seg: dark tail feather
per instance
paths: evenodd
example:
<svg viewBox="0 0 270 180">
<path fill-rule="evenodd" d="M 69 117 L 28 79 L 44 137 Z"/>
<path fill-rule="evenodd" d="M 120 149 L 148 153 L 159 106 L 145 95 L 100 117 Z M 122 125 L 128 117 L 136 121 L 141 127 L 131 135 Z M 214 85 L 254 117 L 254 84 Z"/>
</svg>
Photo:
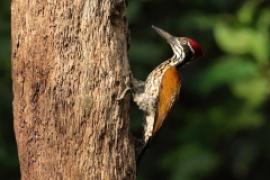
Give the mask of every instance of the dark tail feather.
<svg viewBox="0 0 270 180">
<path fill-rule="evenodd" d="M 138 166 L 142 158 L 149 146 L 151 141 L 151 139 L 145 144 L 144 145 L 141 141 L 140 144 L 138 144 L 136 152 L 136 165 Z"/>
<path fill-rule="evenodd" d="M 147 149 L 149 145 L 149 141 L 147 144 L 142 147 L 141 151 L 137 154 L 136 158 L 136 162 L 137 166 L 138 166 L 141 160 Z"/>
</svg>

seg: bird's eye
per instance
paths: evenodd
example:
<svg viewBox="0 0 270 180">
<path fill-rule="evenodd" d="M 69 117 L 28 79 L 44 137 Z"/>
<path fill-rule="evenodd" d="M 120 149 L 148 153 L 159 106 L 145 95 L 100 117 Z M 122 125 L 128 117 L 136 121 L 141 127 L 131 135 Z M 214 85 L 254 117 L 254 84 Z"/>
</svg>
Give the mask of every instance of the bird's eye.
<svg viewBox="0 0 270 180">
<path fill-rule="evenodd" d="M 182 41 L 183 46 L 184 45 L 187 45 L 189 43 L 186 41 Z"/>
</svg>

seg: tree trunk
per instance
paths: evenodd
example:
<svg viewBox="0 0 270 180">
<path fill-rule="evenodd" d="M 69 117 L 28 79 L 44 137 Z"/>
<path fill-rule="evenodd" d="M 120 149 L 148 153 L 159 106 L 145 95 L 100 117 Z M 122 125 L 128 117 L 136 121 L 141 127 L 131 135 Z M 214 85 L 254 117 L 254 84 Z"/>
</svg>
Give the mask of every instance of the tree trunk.
<svg viewBox="0 0 270 180">
<path fill-rule="evenodd" d="M 129 67 L 127 59 L 127 26 L 124 15 L 125 7 L 125 2 L 121 0 L 79 0 L 43 1 L 35 0 L 29 1 L 11 0 L 12 22 L 12 69 L 14 98 L 13 102 L 14 118 L 14 125 L 19 155 L 21 175 L 22 179 L 119 179 L 135 179 L 135 158 L 133 144 L 129 137 L 128 120 L 129 103 L 127 98 L 122 102 L 117 102 L 116 97 L 123 91 L 125 79 L 128 73 Z"/>
</svg>

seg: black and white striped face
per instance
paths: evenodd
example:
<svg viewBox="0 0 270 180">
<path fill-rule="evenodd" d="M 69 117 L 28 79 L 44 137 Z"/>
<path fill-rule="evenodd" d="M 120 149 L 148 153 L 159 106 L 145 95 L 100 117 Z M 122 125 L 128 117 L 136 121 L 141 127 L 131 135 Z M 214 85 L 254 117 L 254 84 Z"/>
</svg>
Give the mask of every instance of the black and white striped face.
<svg viewBox="0 0 270 180">
<path fill-rule="evenodd" d="M 171 63 L 169 63 L 173 66 L 181 66 L 191 61 L 196 59 L 202 55 L 202 51 L 201 47 L 198 42 L 190 38 L 184 37 L 175 37 L 163 30 L 154 26 L 152 26 L 157 32 L 160 35 L 164 38 L 166 39 L 166 40 L 170 45 L 171 46 L 174 53 L 173 57 L 171 59 Z"/>
<path fill-rule="evenodd" d="M 180 38 L 175 37 L 171 42 L 170 40 L 170 44 L 174 53 L 173 57 L 171 59 L 171 65 L 175 66 L 182 65 L 183 65 L 195 59 L 195 51 L 192 47 L 189 41 L 189 38 L 184 37 L 180 37 Z"/>
</svg>

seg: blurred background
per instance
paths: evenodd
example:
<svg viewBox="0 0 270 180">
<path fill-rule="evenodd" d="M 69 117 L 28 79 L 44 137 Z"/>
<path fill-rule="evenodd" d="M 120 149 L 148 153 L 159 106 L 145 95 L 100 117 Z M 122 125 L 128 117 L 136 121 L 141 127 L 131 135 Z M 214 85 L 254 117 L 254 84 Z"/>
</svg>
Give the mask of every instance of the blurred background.
<svg viewBox="0 0 270 180">
<path fill-rule="evenodd" d="M 138 172 L 138 180 L 162 179 L 179 180 L 265 180 L 270 179 L 270 59 L 270 0 L 173 0 L 169 1 L 161 0 L 129 0 L 127 13 L 131 34 L 131 41 L 129 53 L 130 64 L 136 77 L 143 80 L 153 68 L 172 55 L 170 48 L 151 28 L 153 24 L 166 30 L 174 35 L 192 37 L 200 42 L 204 50 L 204 57 L 181 70 L 183 80 L 180 99 L 171 114 L 169 120 L 154 141 L 142 160 Z M 4 179 L 19 179 L 19 169 L 15 142 L 12 125 L 12 115 L 11 104 L 12 96 L 10 64 L 10 22 L 9 1 L 0 1 L 0 117 L 1 121 L 0 132 L 0 177 L 7 177 Z M 133 131 L 137 133 L 142 117 L 135 107 L 131 115 Z"/>
</svg>

